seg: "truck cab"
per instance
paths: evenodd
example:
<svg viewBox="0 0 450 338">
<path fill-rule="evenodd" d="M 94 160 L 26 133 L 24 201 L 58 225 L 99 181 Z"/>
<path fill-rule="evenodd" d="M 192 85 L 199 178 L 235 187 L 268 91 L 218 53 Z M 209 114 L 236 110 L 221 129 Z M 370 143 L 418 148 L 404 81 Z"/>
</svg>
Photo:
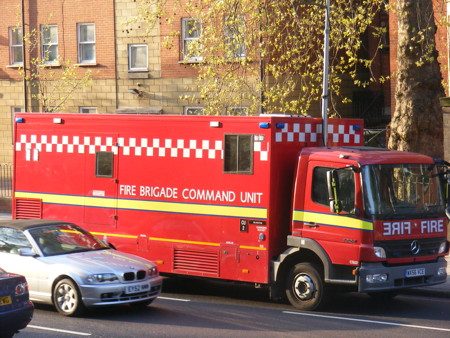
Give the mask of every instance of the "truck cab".
<svg viewBox="0 0 450 338">
<path fill-rule="evenodd" d="M 311 148 L 302 149 L 299 157 L 294 184 L 291 233 L 288 237 L 289 256 L 295 264 L 282 267 L 291 271 L 285 271 L 287 296 L 293 305 L 303 309 L 313 309 L 323 301 L 332 285 L 345 285 L 356 291 L 385 296 L 402 288 L 437 284 L 446 281 L 446 262 L 444 257 L 448 252 L 447 223 L 440 170 L 431 157 L 419 154 L 363 147 Z"/>
</svg>

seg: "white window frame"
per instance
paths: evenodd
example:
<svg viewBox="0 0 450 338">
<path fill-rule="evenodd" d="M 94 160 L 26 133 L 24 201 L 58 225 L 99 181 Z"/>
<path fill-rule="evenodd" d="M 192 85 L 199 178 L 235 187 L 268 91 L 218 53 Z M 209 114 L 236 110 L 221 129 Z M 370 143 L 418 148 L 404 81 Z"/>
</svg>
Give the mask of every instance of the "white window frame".
<svg viewBox="0 0 450 338">
<path fill-rule="evenodd" d="M 129 44 L 128 47 L 128 70 L 131 71 L 148 71 L 148 45 L 146 44 Z M 146 63 L 145 67 L 137 67 L 132 65 L 132 49 L 138 47 L 145 47 L 145 59 Z"/>
<path fill-rule="evenodd" d="M 236 20 L 239 20 L 239 24 L 242 23 L 243 27 L 238 27 L 239 32 L 235 33 L 237 32 L 230 31 L 229 27 L 226 23 L 230 17 L 226 16 L 224 20 L 225 40 L 228 45 L 233 48 L 231 50 L 227 50 L 227 56 L 233 58 L 237 58 L 241 59 L 246 57 L 245 34 L 246 24 L 246 20 L 244 15 L 238 15 Z M 240 35 L 244 35 L 241 37 Z"/>
<path fill-rule="evenodd" d="M 184 61 L 197 62 L 202 61 L 203 57 L 200 52 L 195 56 L 190 55 L 188 50 L 187 45 L 193 41 L 200 39 L 201 35 L 202 28 L 202 24 L 200 20 L 192 18 L 182 18 L 182 42 L 181 40 L 182 57 Z M 187 27 L 189 22 L 197 22 L 199 32 L 197 37 L 188 36 L 189 31 Z M 201 50 L 201 45 L 199 47 Z"/>
<path fill-rule="evenodd" d="M 22 27 L 10 27 L 9 30 L 10 52 L 10 65 L 16 66 L 20 66 L 23 65 L 23 32 Z M 21 61 L 15 61 L 17 54 L 17 50 L 20 49 L 21 57 Z M 17 34 L 18 39 L 17 39 L 19 43 L 14 44 L 13 41 L 13 34 Z"/>
<path fill-rule="evenodd" d="M 41 25 L 40 29 L 41 35 L 41 56 L 44 61 L 45 64 L 58 64 L 59 55 L 58 34 L 59 36 L 58 27 L 56 24 L 47 24 L 45 25 Z M 48 42 L 45 41 L 45 30 L 48 28 L 56 28 L 56 41 L 52 41 Z M 56 58 L 52 60 L 48 59 L 48 55 L 46 52 L 49 48 L 54 46 L 56 46 Z"/>
<path fill-rule="evenodd" d="M 11 115 L 12 129 L 10 130 L 14 130 L 15 120 L 15 114 L 18 113 L 23 113 L 25 112 L 25 108 L 21 106 L 12 106 L 11 109 Z"/>
<path fill-rule="evenodd" d="M 95 64 L 96 62 L 96 30 L 95 23 L 79 23 L 77 24 L 78 44 L 78 60 L 79 64 Z M 92 26 L 94 29 L 94 40 L 91 40 L 81 41 L 81 28 L 84 26 Z M 93 47 L 93 60 L 85 60 L 83 59 L 83 55 L 81 51 L 82 47 L 88 45 L 92 45 Z"/>
<path fill-rule="evenodd" d="M 184 106 L 183 109 L 183 115 L 188 115 L 192 116 L 201 115 L 205 115 L 204 111 L 204 107 L 198 106 Z"/>
<path fill-rule="evenodd" d="M 249 116 L 249 108 L 245 106 L 228 106 L 226 110 L 226 115 L 237 116 Z M 233 115 L 232 113 L 233 111 Z"/>
<path fill-rule="evenodd" d="M 80 106 L 79 109 L 79 113 L 86 114 L 97 114 L 98 112 L 97 107 Z"/>
</svg>

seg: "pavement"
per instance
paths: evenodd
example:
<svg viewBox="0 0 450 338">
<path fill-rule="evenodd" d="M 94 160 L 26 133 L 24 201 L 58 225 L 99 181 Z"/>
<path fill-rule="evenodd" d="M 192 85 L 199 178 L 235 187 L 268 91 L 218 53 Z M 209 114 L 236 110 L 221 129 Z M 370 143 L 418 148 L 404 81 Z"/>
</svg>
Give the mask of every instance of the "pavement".
<svg viewBox="0 0 450 338">
<path fill-rule="evenodd" d="M 401 294 L 412 294 L 426 296 L 445 298 L 450 298 L 450 255 L 446 257 L 447 263 L 448 261 L 447 268 L 447 281 L 444 283 L 438 285 L 423 287 L 410 288 L 406 289 L 400 291 Z M 0 219 L 11 219 L 11 213 L 0 213 Z"/>
</svg>

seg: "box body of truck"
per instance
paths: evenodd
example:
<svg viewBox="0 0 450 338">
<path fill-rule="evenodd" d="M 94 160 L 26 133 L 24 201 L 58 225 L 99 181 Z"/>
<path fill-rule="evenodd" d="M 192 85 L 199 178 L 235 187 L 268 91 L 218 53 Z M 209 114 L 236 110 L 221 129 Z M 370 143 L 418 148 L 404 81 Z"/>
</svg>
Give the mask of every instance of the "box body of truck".
<svg viewBox="0 0 450 338">
<path fill-rule="evenodd" d="M 374 242 L 385 240 L 380 233 L 388 220 L 365 219 L 362 187 L 353 191 L 357 212 L 331 213 L 327 197 L 312 198 L 328 188 L 325 181 L 314 183 L 314 167 L 341 168 L 373 164 L 374 158 L 354 149 L 355 158 L 345 154 L 350 148 L 333 151 L 331 147 L 362 147 L 363 141 L 363 128 L 361 120 L 343 119 L 328 119 L 328 149 L 321 149 L 322 120 L 317 118 L 260 116 L 255 117 L 48 114 L 26 113 L 16 115 L 13 217 L 18 218 L 43 218 L 74 222 L 107 240 L 117 248 L 157 262 L 161 273 L 206 277 L 268 285 L 283 289 L 296 260 L 320 265 L 324 282 L 363 285 L 357 278 L 383 260 L 372 256 Z M 440 233 L 432 232 L 424 237 L 439 237 L 432 245 L 436 251 L 416 260 L 436 264 L 432 274 L 442 267 L 443 253 L 438 251 L 447 230 L 445 217 L 440 214 L 431 217 Z M 390 237 L 407 244 L 423 235 L 418 232 L 411 232 L 407 237 Z M 371 258 L 372 263 L 362 268 L 362 261 Z M 409 259 L 399 258 L 397 264 L 404 264 Z M 370 287 L 364 287 L 359 291 L 370 291 Z M 394 235 L 399 232 L 394 224 Z"/>
</svg>

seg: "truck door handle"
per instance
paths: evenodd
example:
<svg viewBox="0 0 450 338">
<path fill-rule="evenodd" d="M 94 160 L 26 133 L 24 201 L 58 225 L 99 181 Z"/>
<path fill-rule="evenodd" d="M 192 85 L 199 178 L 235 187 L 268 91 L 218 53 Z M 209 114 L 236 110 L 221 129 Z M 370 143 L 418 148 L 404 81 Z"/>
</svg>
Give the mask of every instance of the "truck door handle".
<svg viewBox="0 0 450 338">
<path fill-rule="evenodd" d="M 318 226 L 316 223 L 312 222 L 307 222 L 309 223 L 304 223 L 305 225 L 311 228 L 317 228 Z"/>
</svg>

